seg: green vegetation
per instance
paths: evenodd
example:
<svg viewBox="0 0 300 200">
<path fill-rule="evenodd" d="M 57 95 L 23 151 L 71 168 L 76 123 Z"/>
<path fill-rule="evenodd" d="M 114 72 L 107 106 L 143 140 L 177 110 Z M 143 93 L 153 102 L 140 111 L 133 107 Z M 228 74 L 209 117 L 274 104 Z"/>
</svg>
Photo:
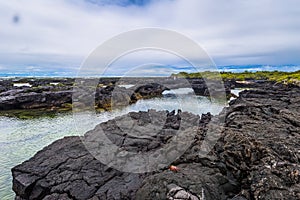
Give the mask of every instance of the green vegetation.
<svg viewBox="0 0 300 200">
<path fill-rule="evenodd" d="M 64 108 L 48 109 L 44 108 L 36 109 L 23 109 L 5 110 L 0 110 L 0 116 L 10 117 L 22 119 L 30 119 L 47 117 L 52 118 L 56 117 L 58 114 L 62 113 L 66 113 L 71 111 L 71 108 L 63 107 Z"/>
<path fill-rule="evenodd" d="M 300 70 L 293 72 L 270 71 L 265 71 L 249 72 L 247 71 L 239 73 L 227 72 L 212 72 L 208 71 L 196 73 L 191 73 L 181 72 L 177 74 L 172 74 L 172 77 L 195 78 L 199 78 L 216 79 L 220 79 L 220 75 L 223 80 L 235 80 L 239 81 L 250 80 L 266 80 L 278 82 L 289 83 L 295 83 L 299 84 L 300 82 Z"/>
</svg>

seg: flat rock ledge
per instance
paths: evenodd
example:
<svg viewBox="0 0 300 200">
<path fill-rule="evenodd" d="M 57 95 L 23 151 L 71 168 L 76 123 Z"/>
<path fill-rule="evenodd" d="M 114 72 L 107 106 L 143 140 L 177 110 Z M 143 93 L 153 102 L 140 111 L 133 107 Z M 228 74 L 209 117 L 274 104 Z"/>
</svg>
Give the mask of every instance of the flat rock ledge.
<svg viewBox="0 0 300 200">
<path fill-rule="evenodd" d="M 295 200 L 300 198 L 300 88 L 281 85 L 262 90 L 248 90 L 241 92 L 239 97 L 231 102 L 218 116 L 212 116 L 208 113 L 200 117 L 189 113 L 179 111 L 175 112 L 153 111 L 131 113 L 113 120 L 97 125 L 95 129 L 85 135 L 91 135 L 100 127 L 113 143 L 127 150 L 137 152 L 146 152 L 167 145 L 180 128 L 181 119 L 186 118 L 190 119 L 191 126 L 197 125 L 197 131 L 189 148 L 171 164 L 179 168 L 178 172 L 172 171 L 167 167 L 163 167 L 152 172 L 146 173 L 133 173 L 123 172 L 106 166 L 93 157 L 85 147 L 80 137 L 66 137 L 56 141 L 39 152 L 33 157 L 12 169 L 13 181 L 13 189 L 18 200 L 31 199 L 44 199 L 48 200 L 69 199 L 130 199 L 207 200 L 226 199 L 239 200 L 262 199 L 280 199 Z M 120 124 L 128 124 L 129 119 L 135 126 L 146 127 L 150 124 L 154 124 L 164 118 L 164 126 L 145 137 L 138 137 L 126 134 L 126 130 L 120 129 Z M 207 129 L 210 124 L 222 134 L 207 157 L 203 158 L 199 156 L 201 144 L 208 135 Z M 224 121 L 220 125 L 214 122 L 219 120 Z"/>
</svg>

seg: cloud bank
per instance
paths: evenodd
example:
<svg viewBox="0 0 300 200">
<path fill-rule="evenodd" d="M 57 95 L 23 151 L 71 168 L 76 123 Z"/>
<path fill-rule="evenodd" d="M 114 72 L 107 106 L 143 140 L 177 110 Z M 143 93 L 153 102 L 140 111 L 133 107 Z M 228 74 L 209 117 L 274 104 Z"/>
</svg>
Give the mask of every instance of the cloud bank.
<svg viewBox="0 0 300 200">
<path fill-rule="evenodd" d="M 71 0 L 10 0 L 0 2 L 0 72 L 15 72 L 24 70 L 59 71 L 76 71 L 90 52 L 107 39 L 122 32 L 145 27 L 154 27 L 171 29 L 186 35 L 200 44 L 218 65 L 252 65 L 256 64 L 267 65 L 300 65 L 300 10 L 300 1 L 296 0 L 216 0 L 117 0 L 110 1 L 106 0 L 83 0 L 79 1 Z"/>
</svg>

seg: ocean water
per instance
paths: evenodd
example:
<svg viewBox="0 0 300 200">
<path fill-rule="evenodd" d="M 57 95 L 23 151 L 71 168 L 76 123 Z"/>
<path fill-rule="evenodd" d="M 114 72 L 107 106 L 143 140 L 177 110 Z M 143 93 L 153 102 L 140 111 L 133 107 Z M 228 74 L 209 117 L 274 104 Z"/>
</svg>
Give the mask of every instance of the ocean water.
<svg viewBox="0 0 300 200">
<path fill-rule="evenodd" d="M 277 71 L 292 72 L 300 70 L 300 66 L 298 65 L 231 65 L 227 66 L 219 66 L 217 67 L 219 71 L 234 72 L 242 72 L 247 71 L 251 72 L 262 71 Z"/>
<path fill-rule="evenodd" d="M 56 140 L 65 136 L 82 135 L 87 131 L 92 129 L 97 124 L 127 113 L 131 111 L 147 111 L 148 109 L 165 110 L 169 110 L 170 111 L 180 109 L 183 111 L 188 111 L 196 114 L 200 114 L 210 112 L 213 114 L 218 114 L 225 105 L 217 102 L 213 103 L 208 99 L 209 98 L 191 95 L 192 89 L 186 89 L 180 89 L 164 92 L 163 97 L 143 100 L 139 100 L 138 102 L 120 110 L 114 110 L 111 112 L 104 112 L 99 114 L 91 121 L 83 112 L 80 116 L 81 120 L 80 126 L 76 126 L 72 113 L 59 115 L 54 118 L 46 118 L 48 117 L 26 120 L 22 120 L 14 118 L 0 117 L 0 199 L 5 200 L 14 199 L 14 194 L 11 188 L 12 184 L 11 168 L 32 157 L 35 153 Z"/>
<path fill-rule="evenodd" d="M 300 70 L 300 66 L 298 65 L 227 65 L 225 66 L 217 66 L 218 71 L 237 72 L 241 72 L 248 71 L 252 72 L 259 71 L 276 71 L 274 70 L 281 71 L 290 72 Z M 21 70 L 17 72 L 12 72 L 10 71 L 6 72 L 4 71 L 0 72 L 0 77 L 4 78 L 13 77 L 76 77 L 77 75 L 77 71 L 75 70 L 69 71 L 65 69 L 63 69 L 59 71 L 44 71 L 42 67 L 39 67 L 42 69 L 39 71 L 23 71 Z M 195 72 L 193 67 L 185 67 L 184 69 L 191 72 Z M 108 76 L 121 76 L 118 74 L 112 74 Z M 181 71 L 179 70 L 175 71 L 173 73 L 177 73 Z M 78 69 L 79 71 L 79 66 Z"/>
</svg>

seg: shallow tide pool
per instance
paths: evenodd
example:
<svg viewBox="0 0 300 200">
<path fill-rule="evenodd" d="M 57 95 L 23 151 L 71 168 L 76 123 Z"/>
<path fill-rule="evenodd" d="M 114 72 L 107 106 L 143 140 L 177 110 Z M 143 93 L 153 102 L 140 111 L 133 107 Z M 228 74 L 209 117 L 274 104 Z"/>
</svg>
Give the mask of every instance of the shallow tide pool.
<svg viewBox="0 0 300 200">
<path fill-rule="evenodd" d="M 219 113 L 225 105 L 223 104 L 210 102 L 208 98 L 191 95 L 191 89 L 180 89 L 176 90 L 170 91 L 164 93 L 163 97 L 144 100 L 140 100 L 136 103 L 120 110 L 115 110 L 111 112 L 104 112 L 99 114 L 92 120 L 83 114 L 81 115 L 82 119 L 80 125 L 76 125 L 72 113 L 60 115 L 53 118 L 46 118 L 48 117 L 26 120 L 22 120 L 14 118 L 0 117 L 0 200 L 7 200 L 14 199 L 14 193 L 12 190 L 12 183 L 11 168 L 32 157 L 35 153 L 56 140 L 65 136 L 82 135 L 87 131 L 93 128 L 95 125 L 113 118 L 127 113 L 131 111 L 147 111 L 148 109 L 165 110 L 169 110 L 170 111 L 180 109 L 183 111 L 188 111 L 196 114 L 200 114 L 210 112 L 215 115 Z"/>
</svg>

